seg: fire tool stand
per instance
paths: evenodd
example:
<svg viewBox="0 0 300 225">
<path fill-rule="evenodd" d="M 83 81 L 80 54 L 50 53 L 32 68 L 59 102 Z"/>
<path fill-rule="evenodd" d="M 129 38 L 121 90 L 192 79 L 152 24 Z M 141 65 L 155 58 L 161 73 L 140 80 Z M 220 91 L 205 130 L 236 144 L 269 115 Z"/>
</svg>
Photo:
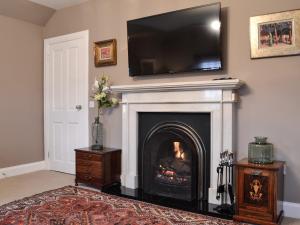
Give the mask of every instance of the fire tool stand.
<svg viewBox="0 0 300 225">
<path fill-rule="evenodd" d="M 234 200 L 233 179 L 233 153 L 226 150 L 227 151 L 222 151 L 220 154 L 220 162 L 218 167 L 217 168 L 218 177 L 217 182 L 217 194 L 216 198 L 217 200 L 221 200 L 221 204 L 214 209 L 218 212 L 222 214 L 233 215 L 234 213 Z"/>
</svg>

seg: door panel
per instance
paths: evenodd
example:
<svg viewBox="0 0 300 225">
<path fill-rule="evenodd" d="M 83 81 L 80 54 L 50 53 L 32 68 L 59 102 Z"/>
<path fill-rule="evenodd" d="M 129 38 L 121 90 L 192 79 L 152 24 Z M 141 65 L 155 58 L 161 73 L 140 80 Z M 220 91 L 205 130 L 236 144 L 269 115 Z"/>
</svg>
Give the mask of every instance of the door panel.
<svg viewBox="0 0 300 225">
<path fill-rule="evenodd" d="M 67 79 L 66 83 L 67 87 L 66 94 L 66 103 L 68 111 L 73 111 L 75 110 L 74 106 L 78 103 L 79 103 L 79 92 L 80 94 L 79 87 L 79 83 L 78 85 L 79 80 L 78 67 L 76 62 L 78 62 L 78 48 L 70 48 L 72 49 L 67 49 L 67 66 L 68 64 L 67 70 L 68 68 L 67 75 Z"/>
<path fill-rule="evenodd" d="M 77 33 L 49 39 L 45 40 L 45 50 L 46 56 L 45 69 L 45 90 L 45 106 L 45 130 L 48 129 L 52 132 L 46 132 L 45 141 L 46 145 L 45 147 L 49 157 L 49 165 L 50 169 L 73 174 L 75 173 L 75 156 L 74 149 L 88 146 L 88 37 L 84 31 Z"/>
<path fill-rule="evenodd" d="M 62 99 L 63 93 L 63 66 L 63 53 L 62 49 L 55 50 L 53 50 L 52 53 L 52 62 L 49 63 L 53 64 L 51 66 L 52 72 L 51 70 L 52 80 L 51 88 L 52 90 L 52 108 L 54 111 L 58 111 L 63 110 L 63 97 Z"/>
<path fill-rule="evenodd" d="M 78 123 L 69 123 L 67 127 L 68 138 L 67 143 L 67 149 L 71 150 L 68 153 L 68 161 L 72 163 L 75 163 L 75 156 L 74 149 L 78 147 L 76 146 L 79 146 L 79 142 L 78 141 L 80 138 L 80 124 Z M 69 137 L 74 137 L 73 139 Z"/>
<path fill-rule="evenodd" d="M 54 152 L 53 157 L 58 161 L 63 161 L 63 142 L 64 136 L 63 127 L 63 123 L 57 122 L 53 122 L 53 126 L 52 124 L 53 129 L 53 133 L 52 141 Z"/>
</svg>

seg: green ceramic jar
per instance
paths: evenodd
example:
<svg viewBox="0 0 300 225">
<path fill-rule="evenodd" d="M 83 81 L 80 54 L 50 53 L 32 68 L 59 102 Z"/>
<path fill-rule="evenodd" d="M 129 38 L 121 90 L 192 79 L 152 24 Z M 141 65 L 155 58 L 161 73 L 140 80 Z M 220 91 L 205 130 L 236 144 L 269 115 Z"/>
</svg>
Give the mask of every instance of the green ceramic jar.
<svg viewBox="0 0 300 225">
<path fill-rule="evenodd" d="M 252 163 L 266 164 L 273 163 L 273 144 L 269 143 L 267 143 L 267 137 L 255 137 L 255 142 L 253 142 L 249 143 L 248 150 L 248 161 Z"/>
</svg>

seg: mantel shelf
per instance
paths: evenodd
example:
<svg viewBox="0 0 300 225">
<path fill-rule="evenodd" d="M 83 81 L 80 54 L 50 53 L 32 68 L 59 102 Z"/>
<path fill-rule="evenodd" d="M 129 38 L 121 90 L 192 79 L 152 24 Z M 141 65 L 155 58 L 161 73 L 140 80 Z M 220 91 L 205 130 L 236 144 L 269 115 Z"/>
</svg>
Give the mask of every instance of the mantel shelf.
<svg viewBox="0 0 300 225">
<path fill-rule="evenodd" d="M 111 88 L 114 92 L 123 93 L 134 92 L 132 93 L 143 92 L 155 92 L 170 91 L 179 90 L 183 91 L 187 90 L 208 89 L 239 89 L 243 84 L 244 86 L 244 82 L 238 79 L 231 79 L 229 80 L 207 80 L 203 81 L 183 82 L 161 83 L 146 84 L 124 85 L 111 86 Z"/>
</svg>

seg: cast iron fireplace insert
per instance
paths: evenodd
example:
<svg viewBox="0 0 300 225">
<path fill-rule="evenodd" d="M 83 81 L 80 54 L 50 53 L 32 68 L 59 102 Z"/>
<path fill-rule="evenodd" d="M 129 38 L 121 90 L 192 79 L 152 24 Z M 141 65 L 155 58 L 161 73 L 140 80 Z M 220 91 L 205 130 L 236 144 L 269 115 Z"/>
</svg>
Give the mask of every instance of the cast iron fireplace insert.
<svg viewBox="0 0 300 225">
<path fill-rule="evenodd" d="M 163 197 L 187 201 L 207 201 L 208 197 L 208 190 L 210 179 L 210 113 L 178 113 L 142 112 L 138 115 L 139 121 L 138 137 L 139 143 L 138 159 L 139 179 L 139 187 L 145 195 Z"/>
</svg>

